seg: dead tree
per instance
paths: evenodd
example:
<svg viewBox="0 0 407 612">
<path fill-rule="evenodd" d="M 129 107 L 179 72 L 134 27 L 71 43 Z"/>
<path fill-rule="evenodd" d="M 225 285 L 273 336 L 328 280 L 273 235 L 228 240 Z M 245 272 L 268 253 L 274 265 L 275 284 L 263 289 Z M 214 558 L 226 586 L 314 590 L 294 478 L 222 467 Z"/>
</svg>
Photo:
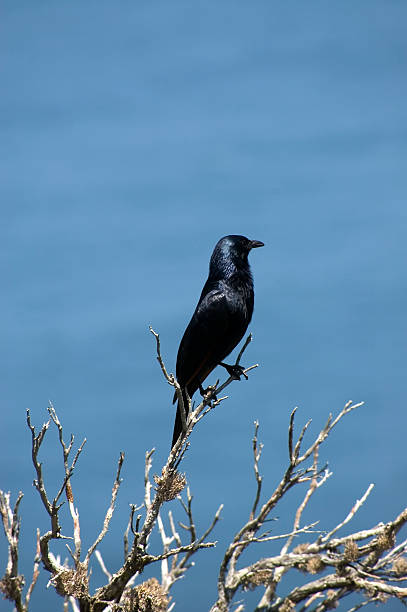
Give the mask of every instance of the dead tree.
<svg viewBox="0 0 407 612">
<path fill-rule="evenodd" d="M 52 405 L 48 406 L 49 419 L 37 433 L 27 410 L 27 422 L 32 437 L 32 460 L 36 475 L 34 483 L 45 511 L 49 517 L 49 530 L 41 534 L 38 530 L 33 575 L 28 588 L 24 590 L 25 578 L 18 572 L 20 519 L 19 510 L 23 495 L 20 491 L 12 508 L 10 493 L 0 492 L 0 512 L 8 545 L 8 558 L 4 576 L 0 582 L 0 590 L 19 612 L 28 612 L 32 594 L 42 565 L 56 591 L 63 599 L 63 609 L 84 612 L 120 611 L 127 612 L 163 612 L 174 608 L 169 590 L 185 574 L 196 551 L 217 545 L 208 539 L 220 518 L 221 504 L 208 528 L 199 534 L 193 517 L 192 500 L 186 477 L 179 469 L 190 443 L 189 438 L 196 424 L 225 399 L 219 395 L 233 380 L 231 376 L 222 384 L 209 387 L 201 403 L 194 409 L 189 399 L 185 408 L 181 390 L 174 376 L 168 373 L 161 356 L 159 335 L 151 330 L 156 340 L 157 358 L 166 381 L 175 389 L 183 417 L 183 434 L 173 448 L 160 474 L 151 477 L 153 449 L 145 455 L 144 498 L 140 504 L 131 506 L 129 520 L 124 533 L 124 556 L 122 565 L 112 575 L 105 566 L 99 547 L 107 533 L 113 516 L 120 485 L 124 454 L 120 453 L 109 504 L 98 536 L 88 550 L 82 551 L 80 523 L 72 486 L 72 477 L 86 440 L 74 452 L 74 436 L 65 442 L 62 425 Z M 226 612 L 230 610 L 237 595 L 240 591 L 259 589 L 259 598 L 256 612 L 299 610 L 321 612 L 334 607 L 349 594 L 358 593 L 360 601 L 355 610 L 371 602 L 380 603 L 392 598 L 407 601 L 407 539 L 397 541 L 398 534 L 407 521 L 407 507 L 392 521 L 349 534 L 346 526 L 368 497 L 373 487 L 372 483 L 341 522 L 327 531 L 318 530 L 318 520 L 306 525 L 301 524 L 302 514 L 314 494 L 332 474 L 327 467 L 319 465 L 319 449 L 339 421 L 362 404 L 348 402 L 335 419 L 330 415 L 325 426 L 310 445 L 304 448 L 304 436 L 311 422 L 306 423 L 297 437 L 294 433 L 295 409 L 291 415 L 288 430 L 288 465 L 280 481 L 273 492 L 264 494 L 259 465 L 262 447 L 258 440 L 259 424 L 255 422 L 253 453 L 255 492 L 250 514 L 227 547 L 219 569 L 217 601 L 212 605 L 211 612 Z M 51 424 L 56 428 L 62 453 L 63 472 L 60 485 L 52 497 L 47 493 L 39 455 L 44 438 Z M 267 527 L 271 514 L 290 489 L 305 485 L 303 500 L 293 512 L 292 529 L 287 533 L 272 533 Z M 249 565 L 244 564 L 242 556 L 249 546 L 267 543 L 267 549 L 278 547 L 272 554 Z M 306 577 L 305 583 L 285 593 L 282 578 L 291 570 L 300 570 Z M 93 591 L 90 586 L 90 568 L 95 557 L 106 577 L 105 585 Z M 63 533 L 59 512 L 65 497 L 69 508 L 72 524 L 70 537 Z M 52 541 L 66 538 L 69 561 L 63 561 L 52 552 Z M 151 555 L 148 546 L 154 527 L 161 535 L 161 550 Z M 177 499 L 183 520 L 175 520 L 173 507 L 164 514 L 164 504 Z M 157 577 L 144 581 L 140 578 L 143 568 L 156 563 Z M 249 335 L 237 359 L 237 366 L 250 340 Z M 241 603 L 234 611 L 242 612 L 245 606 Z M 299 536 L 308 540 L 298 544 Z M 244 370 L 247 375 L 255 365 Z"/>
</svg>

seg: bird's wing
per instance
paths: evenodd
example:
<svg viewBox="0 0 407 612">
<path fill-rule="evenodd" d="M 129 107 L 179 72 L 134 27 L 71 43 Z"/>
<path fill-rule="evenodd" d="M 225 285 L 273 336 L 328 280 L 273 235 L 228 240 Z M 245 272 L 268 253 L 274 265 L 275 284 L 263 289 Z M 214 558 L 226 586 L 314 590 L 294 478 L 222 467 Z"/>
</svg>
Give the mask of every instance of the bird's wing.
<svg viewBox="0 0 407 612">
<path fill-rule="evenodd" d="M 244 326 L 241 331 L 241 325 L 236 325 L 234 313 L 224 291 L 220 288 L 215 288 L 202 295 L 194 314 L 185 332 L 180 345 L 177 358 L 177 379 L 182 387 L 187 387 L 191 396 L 214 368 L 229 354 L 240 340 L 244 332 Z"/>
</svg>

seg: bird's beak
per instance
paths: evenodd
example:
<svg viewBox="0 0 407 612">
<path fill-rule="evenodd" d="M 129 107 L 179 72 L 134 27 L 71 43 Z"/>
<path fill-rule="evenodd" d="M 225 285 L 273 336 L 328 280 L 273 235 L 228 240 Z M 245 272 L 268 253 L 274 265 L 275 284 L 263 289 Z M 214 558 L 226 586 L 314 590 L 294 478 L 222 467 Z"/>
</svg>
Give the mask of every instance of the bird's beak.
<svg viewBox="0 0 407 612">
<path fill-rule="evenodd" d="M 264 243 L 260 241 L 256 240 L 251 240 L 250 243 L 250 249 L 255 248 L 261 247 L 264 246 Z"/>
</svg>

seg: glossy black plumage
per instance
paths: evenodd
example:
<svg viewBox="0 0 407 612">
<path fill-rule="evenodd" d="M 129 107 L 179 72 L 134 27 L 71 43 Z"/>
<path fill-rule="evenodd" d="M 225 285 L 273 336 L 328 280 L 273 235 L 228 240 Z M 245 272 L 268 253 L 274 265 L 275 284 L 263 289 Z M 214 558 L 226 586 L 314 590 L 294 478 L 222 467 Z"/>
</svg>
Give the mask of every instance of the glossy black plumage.
<svg viewBox="0 0 407 612">
<path fill-rule="evenodd" d="M 254 301 L 253 281 L 248 260 L 248 254 L 252 248 L 263 246 L 262 242 L 249 239 L 243 236 L 231 235 L 219 240 L 211 257 L 208 277 L 191 320 L 185 331 L 178 350 L 176 369 L 176 375 L 182 389 L 186 389 L 191 398 L 210 373 L 237 345 L 245 333 L 252 316 Z M 179 408 L 177 408 L 172 444 L 174 445 L 182 431 L 182 422 Z"/>
</svg>

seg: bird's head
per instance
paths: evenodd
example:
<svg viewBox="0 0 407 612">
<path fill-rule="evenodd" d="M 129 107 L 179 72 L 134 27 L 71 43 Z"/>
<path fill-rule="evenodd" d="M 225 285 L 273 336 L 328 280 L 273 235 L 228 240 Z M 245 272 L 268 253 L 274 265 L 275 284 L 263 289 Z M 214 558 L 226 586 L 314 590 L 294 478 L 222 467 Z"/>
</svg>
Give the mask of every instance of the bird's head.
<svg viewBox="0 0 407 612">
<path fill-rule="evenodd" d="M 211 270 L 219 266 L 232 265 L 238 268 L 244 267 L 248 265 L 248 255 L 251 249 L 264 246 L 263 242 L 256 240 L 251 240 L 244 236 L 238 235 L 229 235 L 220 239 L 216 245 L 211 258 Z"/>
</svg>

